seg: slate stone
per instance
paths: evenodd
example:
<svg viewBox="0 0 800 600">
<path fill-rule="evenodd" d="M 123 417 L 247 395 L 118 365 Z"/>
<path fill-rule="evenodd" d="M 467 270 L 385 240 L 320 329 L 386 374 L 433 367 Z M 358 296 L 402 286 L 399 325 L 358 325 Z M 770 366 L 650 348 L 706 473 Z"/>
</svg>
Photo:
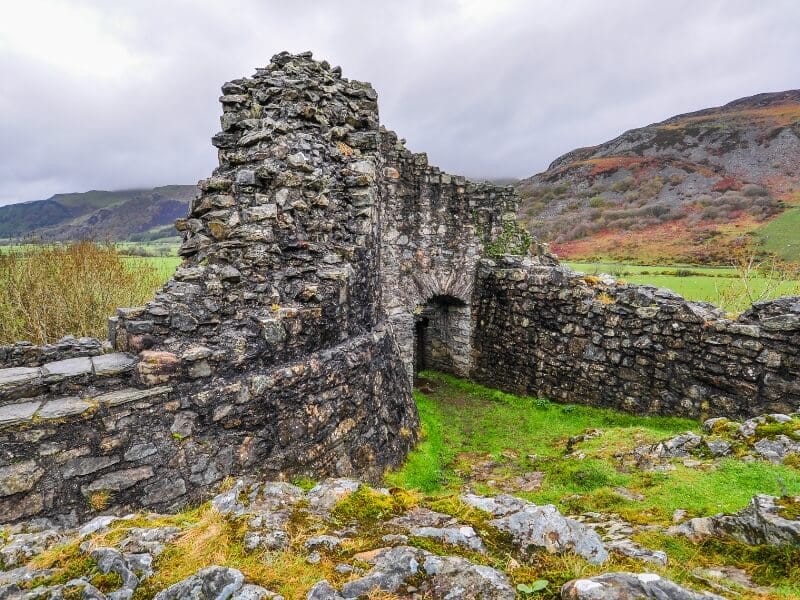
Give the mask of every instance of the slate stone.
<svg viewBox="0 0 800 600">
<path fill-rule="evenodd" d="M 151 466 L 143 466 L 109 473 L 88 484 L 81 487 L 82 493 L 87 494 L 98 491 L 121 491 L 131 487 L 139 482 L 153 477 L 154 472 Z"/>
<path fill-rule="evenodd" d="M 72 459 L 66 463 L 62 469 L 62 478 L 67 479 L 83 476 L 93 473 L 114 465 L 120 462 L 120 457 L 111 455 L 113 456 L 84 457 Z"/>
<path fill-rule="evenodd" d="M 116 406 L 132 402 L 166 395 L 173 390 L 172 386 L 159 386 L 151 388 L 143 389 L 127 388 L 105 393 L 92 398 L 101 405 Z"/>
<path fill-rule="evenodd" d="M 42 366 L 42 375 L 45 381 L 57 381 L 62 379 L 78 377 L 90 374 L 92 371 L 92 359 L 85 357 L 75 358 L 49 363 Z"/>
<path fill-rule="evenodd" d="M 34 460 L 29 460 L 2 467 L 0 467 L 0 497 L 9 496 L 14 494 L 31 490 L 44 473 L 44 470 L 40 468 Z"/>
<path fill-rule="evenodd" d="M 589 578 L 572 580 L 563 586 L 561 592 L 561 598 L 565 600 L 630 600 L 634 599 L 651 600 L 725 600 L 720 596 L 705 592 L 701 593 L 692 591 L 676 584 L 655 574 L 649 573 L 634 574 L 630 573 L 607 573 Z"/>
<path fill-rule="evenodd" d="M 748 506 L 734 514 L 719 514 L 714 516 L 694 518 L 667 530 L 671 535 L 683 535 L 696 542 L 709 538 L 733 539 L 749 545 L 800 546 L 800 520 L 786 517 L 781 505 L 781 499 L 766 495 L 755 495 Z M 800 496 L 782 499 L 800 506 Z"/>
<path fill-rule="evenodd" d="M 41 369 L 28 367 L 13 367 L 15 368 L 0 369 L 0 402 L 2 402 L 2 394 L 6 394 L 23 389 L 33 387 L 41 381 Z"/>
<path fill-rule="evenodd" d="M 40 409 L 37 416 L 42 419 L 58 419 L 70 416 L 82 414 L 94 406 L 92 402 L 75 397 L 68 397 L 51 400 L 44 403 Z"/>
<path fill-rule="evenodd" d="M 96 356 L 91 359 L 95 376 L 101 377 L 118 375 L 132 370 L 136 362 L 136 357 L 131 354 L 118 352 Z"/>
<path fill-rule="evenodd" d="M 211 566 L 202 569 L 193 575 L 156 594 L 153 600 L 183 600 L 189 598 L 196 600 L 226 600 L 230 598 L 241 589 L 244 583 L 244 577 L 242 573 L 235 569 L 218 566 Z"/>
<path fill-rule="evenodd" d="M 41 405 L 41 401 L 29 401 L 19 403 L 0 406 L 0 426 L 7 425 L 12 425 L 31 421 L 34 415 Z"/>
<path fill-rule="evenodd" d="M 463 494 L 460 499 L 466 503 L 498 517 L 490 520 L 489 524 L 511 535 L 514 542 L 523 552 L 530 548 L 543 548 L 551 553 L 574 552 L 593 564 L 603 564 L 608 558 L 608 553 L 602 541 L 594 530 L 574 520 L 565 517 L 552 505 L 538 505 L 509 496 L 502 495 L 489 499 L 471 494 Z"/>
</svg>

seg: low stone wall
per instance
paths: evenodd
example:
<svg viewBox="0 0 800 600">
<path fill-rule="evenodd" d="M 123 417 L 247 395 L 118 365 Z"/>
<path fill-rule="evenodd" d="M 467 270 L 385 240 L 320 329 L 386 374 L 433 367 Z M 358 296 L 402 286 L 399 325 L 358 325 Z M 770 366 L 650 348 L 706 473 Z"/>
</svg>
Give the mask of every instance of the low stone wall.
<svg viewBox="0 0 800 600">
<path fill-rule="evenodd" d="M 738 418 L 773 412 L 789 413 L 800 408 L 800 298 L 786 298 L 758 304 L 735 320 L 725 319 L 723 312 L 709 304 L 690 302 L 669 291 L 648 286 L 616 284 L 612 279 L 582 276 L 562 266 L 542 265 L 537 261 L 506 259 L 499 261 L 483 260 L 478 268 L 474 312 L 474 367 L 471 376 L 482 383 L 518 393 L 533 394 L 551 399 L 611 407 L 640 414 L 649 413 L 694 417 L 725 416 Z"/>
<path fill-rule="evenodd" d="M 404 397 L 393 392 L 405 382 L 404 366 L 392 356 L 392 339 L 380 330 L 311 355 L 301 361 L 228 380 L 217 388 L 199 391 L 189 382 L 174 381 L 141 389 L 131 387 L 95 392 L 86 387 L 80 397 L 43 402 L 35 410 L 0 429 L 0 523 L 42 514 L 83 518 L 90 514 L 105 511 L 118 513 L 144 506 L 165 510 L 202 498 L 227 475 L 245 472 L 277 477 L 287 472 L 312 476 L 328 473 L 343 475 L 361 474 L 373 479 L 402 459 L 418 425 L 413 414 L 408 412 Z M 385 398 L 377 407 L 372 397 Z"/>
<path fill-rule="evenodd" d="M 52 344 L 38 346 L 29 342 L 21 341 L 13 344 L 0 346 L 0 368 L 23 367 L 31 367 L 40 366 L 45 363 L 80 357 L 96 356 L 102 354 L 104 350 L 102 342 L 94 338 L 67 336 Z"/>
</svg>

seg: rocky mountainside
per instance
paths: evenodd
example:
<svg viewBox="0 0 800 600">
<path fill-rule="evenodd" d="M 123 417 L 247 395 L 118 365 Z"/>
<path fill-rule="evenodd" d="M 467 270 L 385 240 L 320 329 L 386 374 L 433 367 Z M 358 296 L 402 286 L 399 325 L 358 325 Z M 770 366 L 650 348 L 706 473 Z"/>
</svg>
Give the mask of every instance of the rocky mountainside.
<svg viewBox="0 0 800 600">
<path fill-rule="evenodd" d="M 517 183 L 516 188 L 523 198 L 520 213 L 534 235 L 552 243 L 556 253 L 569 258 L 609 257 L 619 259 L 665 259 L 695 261 L 724 261 L 732 244 L 740 244 L 755 235 L 764 224 L 779 217 L 800 200 L 800 89 L 776 93 L 766 93 L 736 100 L 723 106 L 675 116 L 661 122 L 625 132 L 617 138 L 596 146 L 576 149 L 556 159 L 544 172 Z"/>
<path fill-rule="evenodd" d="M 46 240 L 107 239 L 118 241 L 133 240 L 139 241 L 177 235 L 173 221 L 187 214 L 189 201 L 196 195 L 196 187 L 192 185 L 170 185 L 146 190 L 98 191 L 55 195 L 48 199 L 4 206 L 0 207 L 0 239 L 17 240 L 31 238 Z"/>
</svg>

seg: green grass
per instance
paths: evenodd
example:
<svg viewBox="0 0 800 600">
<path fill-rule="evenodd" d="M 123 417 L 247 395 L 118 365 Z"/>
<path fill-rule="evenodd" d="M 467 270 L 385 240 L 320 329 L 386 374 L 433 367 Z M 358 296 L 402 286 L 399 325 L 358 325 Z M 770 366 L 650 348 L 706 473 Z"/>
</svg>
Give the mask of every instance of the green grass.
<svg viewBox="0 0 800 600">
<path fill-rule="evenodd" d="M 176 256 L 154 257 L 143 257 L 125 256 L 124 261 L 128 264 L 134 265 L 143 263 L 148 264 L 157 269 L 160 278 L 165 282 L 173 275 L 176 269 L 181 262 L 180 258 Z"/>
<path fill-rule="evenodd" d="M 402 469 L 387 475 L 387 482 L 395 486 L 418 489 L 425 494 L 451 494 L 469 484 L 476 490 L 487 493 L 499 493 L 503 484 L 516 476 L 533 471 L 544 472 L 544 480 L 540 490 L 518 494 L 536 503 L 553 503 L 566 512 L 612 509 L 632 520 L 647 520 L 668 523 L 674 510 L 682 508 L 697 516 L 740 510 L 757 493 L 780 494 L 784 487 L 791 493 L 800 493 L 800 472 L 792 468 L 761 462 L 746 463 L 728 459 L 716 464 L 710 462 L 701 469 L 685 467 L 678 462 L 674 471 L 655 473 L 641 471 L 621 472 L 618 455 L 639 445 L 651 443 L 688 430 L 699 431 L 699 424 L 691 420 L 668 417 L 641 417 L 606 409 L 554 403 L 506 394 L 440 373 L 422 373 L 421 385 L 427 392 L 417 391 L 415 395 L 422 423 L 423 438 Z M 604 432 L 601 436 L 578 444 L 574 448 L 586 454 L 584 459 L 565 458 L 567 439 L 592 428 L 599 428 Z M 494 461 L 491 478 L 495 483 L 471 478 L 471 466 L 483 461 Z M 625 487 L 645 497 L 641 502 L 627 500 L 613 492 L 615 487 Z"/>
<path fill-rule="evenodd" d="M 751 304 L 733 268 L 677 265 L 667 267 L 635 265 L 619 263 L 589 263 L 569 262 L 565 265 L 579 272 L 590 274 L 606 273 L 623 280 L 628 283 L 652 285 L 671 290 L 690 300 L 711 302 L 730 312 L 741 312 L 747 309 Z M 784 281 L 764 299 L 771 299 L 779 296 L 800 294 L 800 281 Z M 753 293 L 758 295 L 769 286 L 769 281 L 765 278 L 754 277 L 751 282 Z"/>
<path fill-rule="evenodd" d="M 785 260 L 793 262 L 800 262 L 800 207 L 793 207 L 788 209 L 765 225 L 757 230 L 757 235 L 760 239 L 765 250 L 776 254 Z"/>
</svg>

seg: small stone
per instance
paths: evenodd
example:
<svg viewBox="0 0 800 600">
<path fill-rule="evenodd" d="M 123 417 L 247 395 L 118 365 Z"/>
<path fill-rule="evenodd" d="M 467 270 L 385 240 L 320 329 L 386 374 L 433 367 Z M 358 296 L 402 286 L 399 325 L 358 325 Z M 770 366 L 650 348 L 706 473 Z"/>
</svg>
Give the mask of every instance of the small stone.
<svg viewBox="0 0 800 600">
<path fill-rule="evenodd" d="M 111 376 L 115 376 L 132 370 L 136 362 L 136 356 L 126 353 L 110 353 L 91 358 L 94 374 L 101 377 Z"/>
<path fill-rule="evenodd" d="M 45 403 L 40 409 L 37 416 L 42 419 L 58 419 L 70 416 L 81 414 L 93 407 L 92 403 L 86 400 L 83 400 L 77 397 L 69 397 L 52 400 Z"/>
<path fill-rule="evenodd" d="M 241 272 L 237 269 L 231 265 L 227 265 L 220 270 L 219 275 L 220 279 L 224 281 L 238 282 L 241 278 Z"/>
<path fill-rule="evenodd" d="M 14 494 L 31 490 L 45 472 L 39 467 L 36 462 L 32 460 L 28 460 L 0 468 L 0 497 L 9 496 Z"/>
<path fill-rule="evenodd" d="M 334 570 L 340 574 L 349 574 L 354 571 L 354 567 L 348 564 L 344 563 L 340 563 L 335 566 Z"/>
<path fill-rule="evenodd" d="M 307 549 L 312 550 L 322 548 L 330 551 L 335 549 L 342 544 L 342 539 L 338 537 L 329 535 L 320 535 L 308 539 L 304 544 Z"/>
<path fill-rule="evenodd" d="M 713 457 L 722 457 L 730 455 L 732 451 L 732 445 L 728 442 L 724 440 L 706 440 L 706 445 L 709 451 Z"/>
<path fill-rule="evenodd" d="M 307 593 L 306 600 L 343 600 L 343 598 L 325 579 L 315 584 Z"/>
<path fill-rule="evenodd" d="M 14 404 L 0 406 L 0 426 L 5 425 L 12 425 L 31 421 L 34 415 L 41 405 L 40 401 L 30 401 Z"/>
<path fill-rule="evenodd" d="M 317 551 L 312 551 L 306 559 L 307 564 L 315 565 L 320 563 L 322 559 L 321 554 Z"/>
<path fill-rule="evenodd" d="M 118 520 L 119 517 L 108 515 L 96 517 L 82 526 L 80 528 L 78 532 L 79 537 L 83 538 L 93 534 L 99 531 L 107 529 L 109 525 Z"/>
</svg>

